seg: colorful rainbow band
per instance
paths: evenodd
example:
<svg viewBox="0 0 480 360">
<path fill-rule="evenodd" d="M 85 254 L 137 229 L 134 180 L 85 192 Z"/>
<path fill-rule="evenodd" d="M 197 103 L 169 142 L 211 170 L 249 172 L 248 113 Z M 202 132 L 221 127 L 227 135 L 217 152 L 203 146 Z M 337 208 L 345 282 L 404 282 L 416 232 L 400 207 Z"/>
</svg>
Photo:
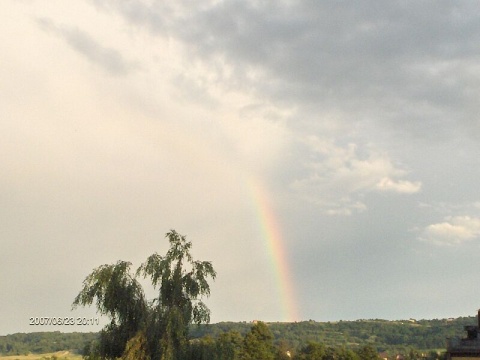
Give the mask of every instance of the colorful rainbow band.
<svg viewBox="0 0 480 360">
<path fill-rule="evenodd" d="M 260 181 L 250 181 L 250 187 L 252 191 L 263 239 L 265 239 L 268 252 L 269 253 L 276 278 L 277 286 L 279 290 L 283 315 L 283 321 L 288 321 L 290 322 L 299 320 L 296 298 L 296 293 L 294 287 L 288 260 L 281 234 L 281 228 L 276 218 L 273 208 L 270 203 L 268 194 L 265 188 L 261 186 Z"/>
</svg>

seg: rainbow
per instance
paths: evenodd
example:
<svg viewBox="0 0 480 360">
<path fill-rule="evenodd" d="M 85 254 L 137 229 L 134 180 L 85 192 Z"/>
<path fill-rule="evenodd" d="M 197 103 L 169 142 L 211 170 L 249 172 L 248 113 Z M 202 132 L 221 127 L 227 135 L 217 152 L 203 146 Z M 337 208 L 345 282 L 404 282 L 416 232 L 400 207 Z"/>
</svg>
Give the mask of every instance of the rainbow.
<svg viewBox="0 0 480 360">
<path fill-rule="evenodd" d="M 293 283 L 290 269 L 281 234 L 281 229 L 278 223 L 273 209 L 270 203 L 268 193 L 258 180 L 250 180 L 249 183 L 260 225 L 262 236 L 265 240 L 267 248 L 275 275 L 278 289 L 279 290 L 284 321 L 295 321 L 299 320 L 299 316 L 297 307 L 296 294 Z"/>
</svg>

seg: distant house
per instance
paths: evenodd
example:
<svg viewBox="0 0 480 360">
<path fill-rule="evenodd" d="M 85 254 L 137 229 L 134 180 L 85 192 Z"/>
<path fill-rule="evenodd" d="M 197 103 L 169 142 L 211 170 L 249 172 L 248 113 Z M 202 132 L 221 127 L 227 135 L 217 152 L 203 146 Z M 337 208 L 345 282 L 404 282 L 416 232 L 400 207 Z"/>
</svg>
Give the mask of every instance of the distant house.
<svg viewBox="0 0 480 360">
<path fill-rule="evenodd" d="M 480 359 L 480 339 L 479 335 L 480 329 L 480 309 L 477 316 L 477 325 L 472 325 L 464 326 L 464 328 L 467 333 L 467 338 L 451 338 L 447 339 L 447 360 L 467 360 Z"/>
</svg>

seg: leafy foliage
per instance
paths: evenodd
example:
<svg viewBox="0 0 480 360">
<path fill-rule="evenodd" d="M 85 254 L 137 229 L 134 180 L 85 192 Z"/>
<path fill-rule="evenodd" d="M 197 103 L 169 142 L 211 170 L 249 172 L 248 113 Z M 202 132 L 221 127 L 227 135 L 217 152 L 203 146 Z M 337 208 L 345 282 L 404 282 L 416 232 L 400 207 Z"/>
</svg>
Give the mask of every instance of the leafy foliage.
<svg viewBox="0 0 480 360">
<path fill-rule="evenodd" d="M 142 287 L 130 272 L 131 263 L 123 261 L 119 261 L 113 265 L 103 265 L 97 268 L 84 280 L 82 291 L 78 294 L 73 303 L 73 307 L 90 305 L 95 301 L 96 306 L 99 313 L 111 317 L 111 322 L 100 332 L 100 343 L 97 350 L 99 357 L 115 359 L 122 356 L 126 344 L 142 327 L 147 315 L 147 305 Z"/>
<path fill-rule="evenodd" d="M 255 359 L 274 360 L 274 355 L 273 336 L 270 330 L 266 324 L 262 322 L 257 322 L 246 335 L 244 340 L 244 344 L 243 351 L 241 357 L 242 360 L 257 360 Z"/>
<path fill-rule="evenodd" d="M 144 332 L 139 332 L 132 338 L 127 342 L 125 350 L 121 360 L 150 360 L 150 357 L 147 344 L 147 338 Z"/>
<path fill-rule="evenodd" d="M 151 359 L 172 360 L 184 358 L 187 350 L 189 325 L 193 323 L 199 324 L 203 322 L 208 323 L 210 319 L 210 312 L 207 306 L 201 301 L 202 297 L 211 295 L 207 278 L 216 278 L 216 273 L 209 261 L 195 261 L 190 252 L 192 243 L 172 229 L 166 235 L 171 245 L 165 256 L 154 253 L 139 267 L 134 275 L 130 272 L 131 262 L 120 261 L 112 265 L 103 265 L 97 268 L 84 280 L 82 289 L 73 302 L 73 307 L 91 305 L 95 302 L 98 312 L 109 317 L 112 321 L 101 331 L 99 345 L 90 351 L 90 358 L 99 357 L 103 359 Z M 158 297 L 149 302 L 147 301 L 142 287 L 137 279 L 138 276 L 149 277 L 154 288 L 158 290 Z"/>
</svg>

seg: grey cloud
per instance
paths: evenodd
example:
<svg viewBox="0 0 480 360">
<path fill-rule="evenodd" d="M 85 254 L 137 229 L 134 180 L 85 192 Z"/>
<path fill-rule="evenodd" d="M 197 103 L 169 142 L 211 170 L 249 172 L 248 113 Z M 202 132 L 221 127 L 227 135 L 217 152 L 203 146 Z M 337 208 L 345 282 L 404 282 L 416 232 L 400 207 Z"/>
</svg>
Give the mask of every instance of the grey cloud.
<svg viewBox="0 0 480 360">
<path fill-rule="evenodd" d="M 137 64 L 127 61 L 121 53 L 115 49 L 103 46 L 87 33 L 75 27 L 58 26 L 48 19 L 38 19 L 37 23 L 43 30 L 54 34 L 62 38 L 66 41 L 69 46 L 86 58 L 92 63 L 100 67 L 112 75 L 117 76 L 122 76 L 126 75 L 137 68 Z"/>
<path fill-rule="evenodd" d="M 397 2 L 381 3 L 370 1 L 352 4 L 306 1 L 293 4 L 267 1 L 259 5 L 252 2 L 222 1 L 205 8 L 181 1 L 175 10 L 156 3 L 148 5 L 142 2 L 110 2 L 111 8 L 116 8 L 134 24 L 148 27 L 152 31 L 181 40 L 186 45 L 190 54 L 211 63 L 220 59 L 234 69 L 234 74 L 248 84 L 253 91 L 281 104 L 304 107 L 308 112 L 303 118 L 312 114 L 341 106 L 347 113 L 356 114 L 355 119 L 350 116 L 343 120 L 349 122 L 365 119 L 390 127 L 395 131 L 425 135 L 425 130 L 431 126 L 441 127 L 437 135 L 447 134 L 459 122 L 468 127 L 474 126 L 469 120 L 477 108 L 477 95 L 480 90 L 475 69 L 476 60 L 479 55 L 480 25 L 476 19 L 477 9 L 472 2 L 467 1 L 452 3 L 442 2 L 441 6 L 436 2 Z M 459 109 L 469 109 L 467 114 Z M 470 78 L 466 87 L 464 80 Z"/>
<path fill-rule="evenodd" d="M 136 25 L 145 26 L 151 31 L 155 33 L 165 33 L 170 23 L 169 18 L 173 21 L 176 19 L 176 14 L 172 8 L 161 2 L 152 2 L 148 4 L 142 1 L 111 1 L 91 0 L 91 3 L 97 8 L 107 12 L 114 11 L 118 11 L 130 22 Z"/>
<path fill-rule="evenodd" d="M 445 182 L 433 178 L 432 163 L 441 169 L 452 165 L 453 152 L 428 152 L 428 143 L 454 148 L 465 147 L 465 136 L 477 142 L 480 131 L 478 120 L 480 85 L 477 65 L 480 54 L 480 25 L 477 21 L 479 10 L 473 2 L 397 2 L 382 3 L 371 1 L 349 4 L 327 1 L 278 2 L 224 1 L 201 5 L 183 0 L 169 6 L 162 2 L 126 1 L 122 2 L 104 1 L 99 7 L 122 14 L 133 26 L 143 27 L 154 34 L 172 38 L 182 43 L 189 59 L 203 62 L 210 71 L 218 71 L 216 80 L 223 81 L 227 89 L 237 86 L 255 96 L 258 101 L 295 109 L 287 120 L 288 129 L 297 140 L 291 147 L 297 158 L 282 162 L 280 171 L 286 189 L 298 188 L 314 201 L 328 202 L 327 210 L 332 208 L 364 210 L 362 197 L 373 189 L 405 194 L 414 193 L 425 197 L 438 196 L 454 198 L 461 190 L 444 192 Z M 384 174 L 359 190 L 348 192 L 332 180 L 325 186 L 325 170 L 332 159 L 332 151 L 319 160 L 313 150 L 300 144 L 309 134 L 324 139 L 332 139 L 341 146 L 343 142 L 359 144 L 359 151 L 373 144 L 391 160 L 392 169 L 405 169 L 412 174 L 407 180 L 401 175 Z M 408 146 L 421 151 L 423 156 L 416 155 L 407 160 L 408 166 L 398 165 L 406 160 Z M 449 179 L 450 182 L 465 183 L 465 179 Z M 324 191 L 332 185 L 336 191 Z M 476 150 L 469 146 L 464 151 Z"/>
</svg>

